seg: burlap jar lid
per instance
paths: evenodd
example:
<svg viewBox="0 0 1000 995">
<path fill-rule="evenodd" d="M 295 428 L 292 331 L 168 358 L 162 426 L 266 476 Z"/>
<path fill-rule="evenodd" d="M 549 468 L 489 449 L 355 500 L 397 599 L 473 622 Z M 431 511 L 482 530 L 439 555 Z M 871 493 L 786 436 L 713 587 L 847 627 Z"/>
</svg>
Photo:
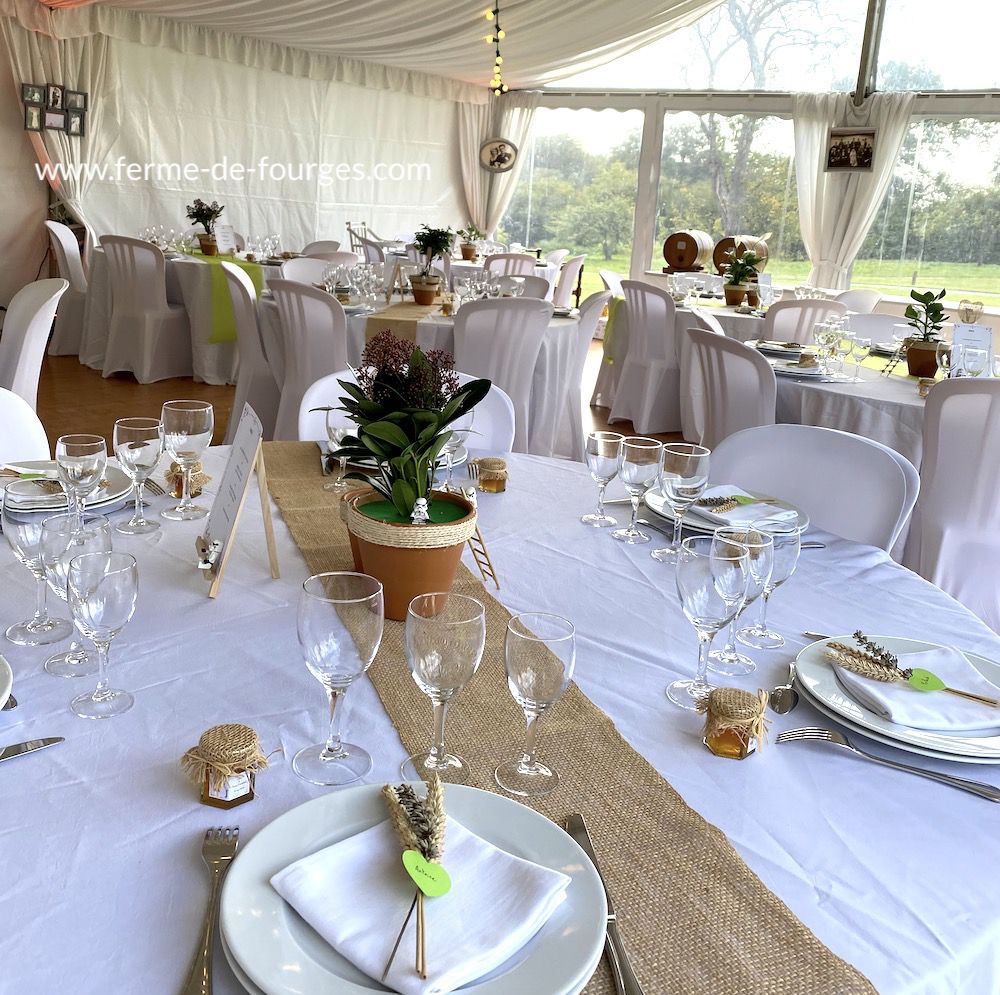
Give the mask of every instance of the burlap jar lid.
<svg viewBox="0 0 1000 995">
<path fill-rule="evenodd" d="M 715 688 L 698 703 L 698 710 L 706 714 L 705 735 L 710 736 L 726 731 L 738 731 L 756 739 L 759 746 L 763 745 L 766 735 L 765 709 L 767 702 L 767 692 L 760 690 L 755 694 L 739 688 Z"/>
<path fill-rule="evenodd" d="M 212 787 L 217 787 L 227 778 L 235 774 L 250 770 L 256 771 L 267 767 L 267 761 L 262 752 L 259 739 L 255 730 L 243 724 L 231 723 L 214 726 L 202 733 L 197 746 L 188 750 L 182 759 L 181 764 L 193 781 L 200 783 L 207 769 Z"/>
<path fill-rule="evenodd" d="M 496 457 L 483 457 L 476 460 L 481 479 L 507 479 L 507 465 L 506 460 Z"/>
</svg>

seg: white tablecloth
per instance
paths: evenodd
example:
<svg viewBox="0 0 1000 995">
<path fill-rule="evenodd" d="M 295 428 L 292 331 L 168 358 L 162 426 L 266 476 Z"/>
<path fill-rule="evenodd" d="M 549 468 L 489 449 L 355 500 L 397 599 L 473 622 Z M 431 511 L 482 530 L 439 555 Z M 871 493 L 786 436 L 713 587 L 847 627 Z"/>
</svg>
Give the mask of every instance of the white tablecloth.
<svg viewBox="0 0 1000 995">
<path fill-rule="evenodd" d="M 206 827 L 239 824 L 243 841 L 289 808 L 328 791 L 299 780 L 288 766 L 294 751 L 325 736 L 326 698 L 302 662 L 295 631 L 295 603 L 306 568 L 278 515 L 276 526 L 283 578 L 269 580 L 259 507 L 248 501 L 219 598 L 210 602 L 193 557 L 200 523 L 165 523 L 159 534 L 114 540 L 140 559 L 140 596 L 137 614 L 111 648 L 113 680 L 137 695 L 131 712 L 101 723 L 77 719 L 66 706 L 85 682 L 54 679 L 40 670 L 46 651 L 5 646 L 20 707 L 0 714 L 0 743 L 65 735 L 62 745 L 1 765 L 4 785 L 2 987 L 13 995 L 178 992 L 195 948 L 209 882 L 199 851 Z M 1000 908 L 995 895 L 1000 846 L 995 807 L 980 799 L 814 745 L 772 745 L 743 764 L 713 758 L 700 743 L 699 716 L 675 709 L 662 694 L 666 683 L 693 670 L 697 640 L 679 608 L 670 567 L 653 562 L 646 547 L 626 547 L 576 521 L 595 504 L 595 489 L 582 465 L 514 455 L 507 493 L 481 496 L 481 522 L 509 609 L 558 611 L 576 622 L 579 641 L 576 681 L 622 733 L 704 817 L 724 831 L 750 866 L 830 948 L 863 971 L 883 995 L 985 995 L 1000 989 Z M 751 689 L 784 680 L 786 663 L 803 644 L 802 629 L 896 633 L 947 642 L 1000 659 L 1000 639 L 961 606 L 878 551 L 829 538 L 827 549 L 804 552 L 799 570 L 774 596 L 770 620 L 791 639 L 786 650 L 754 654 L 761 672 L 740 682 Z M 229 813 L 203 807 L 178 762 L 208 726 L 226 721 L 245 721 L 259 730 L 265 751 L 281 750 L 257 779 L 257 799 Z M 403 749 L 370 684 L 363 679 L 346 696 L 346 731 L 374 754 L 371 783 L 397 780 Z M 32 611 L 33 580 L 5 551 L 0 557 L 5 623 Z M 997 784 L 999 768 L 950 764 L 895 754 L 902 759 Z M 772 738 L 784 728 L 828 723 L 803 703 L 790 715 L 773 718 Z M 242 992 L 219 956 L 215 967 L 216 995 Z M 449 742 L 482 769 L 500 758 L 478 754 L 475 743 Z M 413 703 L 431 722 L 430 705 L 413 686 Z M 217 484 L 222 464 L 216 450 L 206 463 Z"/>
</svg>

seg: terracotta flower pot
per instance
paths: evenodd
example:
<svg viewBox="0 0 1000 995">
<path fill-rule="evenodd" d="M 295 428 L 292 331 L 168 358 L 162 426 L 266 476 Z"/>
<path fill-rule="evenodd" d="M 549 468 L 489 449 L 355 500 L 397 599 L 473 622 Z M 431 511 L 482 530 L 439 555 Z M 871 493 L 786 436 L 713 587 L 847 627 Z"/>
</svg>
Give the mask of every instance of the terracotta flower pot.
<svg viewBox="0 0 1000 995">
<path fill-rule="evenodd" d="M 906 358 L 908 371 L 911 376 L 931 378 L 935 376 L 938 369 L 936 357 L 937 342 L 907 339 L 906 344 Z"/>
<path fill-rule="evenodd" d="M 474 261 L 478 258 L 478 251 L 475 245 L 468 243 L 461 243 L 460 246 L 461 255 L 463 260 Z"/>
<path fill-rule="evenodd" d="M 411 287 L 415 303 L 421 305 L 433 305 L 437 297 L 442 279 L 438 276 L 418 276 L 410 277 Z"/>
<path fill-rule="evenodd" d="M 741 304 L 747 292 L 747 287 L 744 285 L 736 285 L 728 283 L 724 283 L 723 287 L 726 305 L 729 306 L 737 306 Z"/>
<path fill-rule="evenodd" d="M 202 254 L 206 256 L 216 256 L 218 251 L 216 239 L 214 235 L 206 235 L 198 234 L 198 240 Z"/>
<path fill-rule="evenodd" d="M 359 558 L 361 570 L 383 583 L 385 617 L 404 621 L 410 601 L 420 594 L 451 590 L 464 545 L 476 530 L 476 510 L 468 500 L 457 494 L 434 491 L 434 501 L 446 501 L 460 506 L 467 513 L 458 520 L 443 524 L 412 525 L 383 522 L 367 517 L 362 510 L 364 504 L 383 499 L 377 493 L 350 496 L 345 500 L 346 522 Z"/>
</svg>

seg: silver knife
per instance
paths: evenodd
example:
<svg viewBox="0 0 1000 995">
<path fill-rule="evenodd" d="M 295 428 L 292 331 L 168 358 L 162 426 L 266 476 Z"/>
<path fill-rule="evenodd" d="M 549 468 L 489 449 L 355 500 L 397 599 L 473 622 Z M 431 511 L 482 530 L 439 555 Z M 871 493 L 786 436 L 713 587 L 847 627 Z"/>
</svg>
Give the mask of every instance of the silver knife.
<svg viewBox="0 0 1000 995">
<path fill-rule="evenodd" d="M 1 748 L 0 749 L 0 762 L 25 754 L 46 748 L 55 745 L 64 741 L 64 737 L 50 737 L 52 738 L 37 739 Z"/>
<path fill-rule="evenodd" d="M 607 904 L 607 924 L 605 952 L 612 974 L 617 995 L 643 995 L 642 989 L 629 963 L 617 926 L 615 910 L 598 862 L 584 818 L 581 814 L 572 814 L 566 820 L 566 831 L 585 852 L 595 867 L 604 887 Z"/>
</svg>

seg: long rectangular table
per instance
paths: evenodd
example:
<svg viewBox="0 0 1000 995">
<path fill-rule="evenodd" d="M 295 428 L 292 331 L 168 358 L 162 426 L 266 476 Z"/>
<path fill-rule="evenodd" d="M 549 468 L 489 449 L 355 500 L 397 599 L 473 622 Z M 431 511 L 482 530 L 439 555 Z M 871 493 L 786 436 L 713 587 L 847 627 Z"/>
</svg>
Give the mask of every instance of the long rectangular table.
<svg viewBox="0 0 1000 995">
<path fill-rule="evenodd" d="M 2 956 L 5 992 L 33 995 L 178 991 L 193 951 L 209 885 L 199 845 L 208 826 L 239 824 L 244 841 L 287 809 L 326 791 L 297 779 L 288 766 L 296 750 L 325 736 L 325 695 L 303 665 L 295 634 L 295 605 L 306 568 L 279 515 L 275 523 L 283 577 L 269 580 L 261 514 L 252 500 L 247 505 L 219 598 L 212 602 L 195 564 L 194 541 L 202 523 L 167 523 L 153 536 L 114 539 L 139 559 L 140 593 L 136 615 L 112 646 L 112 680 L 137 695 L 133 711 L 102 723 L 76 719 L 67 706 L 84 681 L 57 680 L 40 671 L 45 649 L 3 648 L 14 669 L 18 709 L 0 713 L 0 745 L 43 736 L 66 736 L 64 745 L 1 765 L 5 794 Z M 770 746 L 742 764 L 715 758 L 700 744 L 700 718 L 677 710 L 662 695 L 665 684 L 693 671 L 697 641 L 678 604 L 670 568 L 577 522 L 596 503 L 594 485 L 581 465 L 515 454 L 506 494 L 480 496 L 481 526 L 503 585 L 498 597 L 513 611 L 549 610 L 573 619 L 579 636 L 576 682 L 699 813 L 724 831 L 753 870 L 828 947 L 863 971 L 883 995 L 984 995 L 1000 987 L 1000 918 L 995 877 L 1000 851 L 995 808 L 977 798 L 812 745 Z M 773 598 L 770 621 L 790 639 L 786 650 L 755 654 L 760 673 L 739 683 L 749 689 L 781 682 L 806 629 L 900 634 L 947 642 L 1000 659 L 1000 639 L 952 599 L 873 549 L 819 534 L 828 547 L 803 553 L 798 572 Z M 210 724 L 243 721 L 257 728 L 272 766 L 258 776 L 256 800 L 228 814 L 203 807 L 179 766 L 180 757 Z M 346 696 L 346 729 L 375 756 L 369 782 L 395 781 L 404 750 L 369 682 L 362 679 Z M 33 580 L 9 553 L 0 553 L 5 625 L 33 608 Z M 784 728 L 828 723 L 806 703 L 788 716 L 772 718 L 772 738 Z M 916 762 L 996 784 L 998 768 L 949 764 L 916 757 Z M 242 992 L 219 956 L 215 972 L 217 995 Z M 210 496 L 221 475 L 224 450 L 213 450 L 207 457 Z M 475 743 L 449 743 L 477 765 L 493 765 L 500 757 L 478 755 Z M 414 708 L 425 710 L 430 737 L 430 707 L 414 686 Z M 871 747 L 913 762 L 889 747 Z"/>
</svg>

